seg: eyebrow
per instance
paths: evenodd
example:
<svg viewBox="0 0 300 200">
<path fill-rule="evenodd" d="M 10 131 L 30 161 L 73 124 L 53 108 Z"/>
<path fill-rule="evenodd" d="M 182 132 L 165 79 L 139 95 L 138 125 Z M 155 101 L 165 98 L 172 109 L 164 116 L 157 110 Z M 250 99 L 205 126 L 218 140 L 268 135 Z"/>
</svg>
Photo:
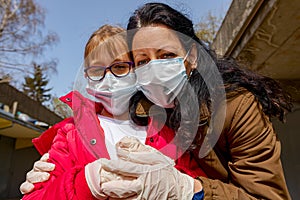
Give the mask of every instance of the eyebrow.
<svg viewBox="0 0 300 200">
<path fill-rule="evenodd" d="M 177 48 L 173 46 L 169 45 L 165 45 L 167 46 L 163 46 L 159 49 L 161 50 L 168 51 L 174 53 L 176 53 L 177 54 L 179 49 L 182 49 L 182 47 L 177 47 Z"/>
<path fill-rule="evenodd" d="M 131 61 L 131 59 L 126 60 L 118 58 L 114 60 L 110 63 L 111 66 L 112 63 L 119 62 L 124 62 Z"/>
<path fill-rule="evenodd" d="M 138 53 L 133 57 L 136 58 L 138 56 L 147 56 L 147 54 L 143 52 L 139 53 Z"/>
<path fill-rule="evenodd" d="M 177 53 L 179 52 L 175 50 L 177 49 L 172 46 L 168 45 L 169 46 L 163 46 L 159 48 L 155 48 L 156 49 L 158 50 L 154 53 L 160 53 L 162 51 L 166 51 L 174 53 L 178 54 Z M 144 52 L 143 51 L 143 49 L 148 49 L 146 48 L 142 48 L 138 50 L 141 50 L 142 52 L 137 53 L 134 57 L 135 58 L 138 56 L 146 56 L 148 55 Z M 150 48 L 153 49 L 154 49 L 154 48 Z"/>
</svg>

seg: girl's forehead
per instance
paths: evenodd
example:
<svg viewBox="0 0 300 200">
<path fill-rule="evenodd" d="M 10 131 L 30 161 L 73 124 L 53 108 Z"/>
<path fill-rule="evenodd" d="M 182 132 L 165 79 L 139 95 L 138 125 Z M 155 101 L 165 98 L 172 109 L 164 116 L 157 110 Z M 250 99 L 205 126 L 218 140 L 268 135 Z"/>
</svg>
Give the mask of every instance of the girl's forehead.
<svg viewBox="0 0 300 200">
<path fill-rule="evenodd" d="M 109 48 L 109 46 L 103 47 L 105 46 L 100 46 L 92 51 L 85 60 L 85 61 L 88 66 L 108 66 L 117 60 L 118 61 L 130 61 L 130 57 L 128 52 L 128 48 L 127 48 L 123 46 L 115 46 L 115 48 Z"/>
</svg>

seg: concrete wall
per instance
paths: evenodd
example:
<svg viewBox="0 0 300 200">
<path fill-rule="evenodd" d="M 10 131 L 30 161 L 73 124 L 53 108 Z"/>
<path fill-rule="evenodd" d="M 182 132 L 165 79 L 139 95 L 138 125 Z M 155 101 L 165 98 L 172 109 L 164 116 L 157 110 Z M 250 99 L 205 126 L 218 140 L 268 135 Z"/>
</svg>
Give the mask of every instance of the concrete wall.
<svg viewBox="0 0 300 200">
<path fill-rule="evenodd" d="M 287 118 L 287 122 L 284 124 L 280 122 L 276 121 L 274 123 L 274 127 L 280 138 L 282 146 L 282 155 L 281 155 L 283 166 L 285 173 L 287 184 L 292 197 L 292 199 L 300 199 L 300 119 L 300 105 L 295 105 L 295 108 L 293 112 L 288 114 Z"/>
</svg>

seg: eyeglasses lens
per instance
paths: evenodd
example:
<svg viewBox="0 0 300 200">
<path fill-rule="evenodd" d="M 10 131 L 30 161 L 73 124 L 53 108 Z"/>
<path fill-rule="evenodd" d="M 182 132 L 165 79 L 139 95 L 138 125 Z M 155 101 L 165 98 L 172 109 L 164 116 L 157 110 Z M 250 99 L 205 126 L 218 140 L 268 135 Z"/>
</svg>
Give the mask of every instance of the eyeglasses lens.
<svg viewBox="0 0 300 200">
<path fill-rule="evenodd" d="M 128 63 L 117 63 L 113 65 L 112 64 L 111 69 L 110 67 L 112 73 L 116 76 L 124 76 L 128 74 L 130 70 L 130 64 Z"/>
<path fill-rule="evenodd" d="M 94 81 L 98 81 L 102 79 L 104 75 L 106 70 L 110 70 L 110 71 L 114 76 L 119 77 L 126 76 L 130 71 L 131 67 L 131 63 L 121 62 L 117 63 L 112 64 L 109 68 L 103 67 L 93 67 L 89 68 L 86 72 L 89 78 Z"/>
</svg>

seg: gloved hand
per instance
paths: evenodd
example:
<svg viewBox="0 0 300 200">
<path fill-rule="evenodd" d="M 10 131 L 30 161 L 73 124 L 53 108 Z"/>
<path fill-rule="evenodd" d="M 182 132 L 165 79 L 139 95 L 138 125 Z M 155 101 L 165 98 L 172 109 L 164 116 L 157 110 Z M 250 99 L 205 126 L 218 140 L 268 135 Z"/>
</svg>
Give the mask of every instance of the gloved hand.
<svg viewBox="0 0 300 200">
<path fill-rule="evenodd" d="M 85 177 L 89 188 L 94 197 L 101 200 L 108 199 L 109 196 L 102 192 L 102 185 L 107 182 L 115 181 L 119 181 L 128 182 L 129 184 L 136 178 L 132 177 L 124 176 L 120 174 L 104 170 L 102 167 L 100 159 L 86 165 L 85 168 Z M 135 199 L 137 193 L 133 192 L 127 192 L 128 188 L 128 185 L 124 185 L 123 189 L 120 185 L 119 190 L 120 191 L 116 191 L 118 198 L 127 199 Z"/>
<path fill-rule="evenodd" d="M 26 174 L 26 181 L 21 184 L 20 189 L 20 190 L 22 194 L 26 194 L 30 192 L 34 189 L 34 183 L 43 182 L 48 180 L 50 176 L 49 172 L 53 171 L 55 167 L 56 166 L 52 163 L 47 162 L 47 161 L 49 158 L 49 153 L 45 153 L 40 159 L 34 163 L 33 169 Z"/>
<path fill-rule="evenodd" d="M 114 160 L 100 159 L 103 169 L 111 172 L 118 173 L 124 176 L 134 177 L 138 178 L 131 181 L 116 180 L 118 181 L 110 181 L 102 184 L 102 189 L 103 193 L 112 197 L 117 198 L 120 190 L 126 189 L 128 193 L 139 194 L 137 199 L 174 199 L 181 200 L 192 199 L 194 192 L 194 180 L 193 178 L 178 171 L 174 166 L 174 161 L 152 147 L 144 145 L 136 139 L 131 137 L 125 137 L 116 146 L 119 160 Z"/>
<path fill-rule="evenodd" d="M 107 199 L 107 196 L 101 192 L 100 184 L 109 181 L 118 180 L 131 181 L 134 179 L 131 177 L 127 177 L 123 176 L 113 173 L 108 172 L 102 169 L 99 160 L 94 161 L 85 166 L 85 174 L 88 185 L 93 195 L 99 199 Z M 55 165 L 46 161 L 49 159 L 49 153 L 45 153 L 41 158 L 41 159 L 35 162 L 32 170 L 27 173 L 25 182 L 21 184 L 20 188 L 21 194 L 26 194 L 30 192 L 34 189 L 34 183 L 43 182 L 48 180 L 50 176 L 49 172 L 53 171 L 55 169 Z M 124 199 L 131 199 L 134 197 L 134 193 L 126 194 L 125 189 L 121 194 L 120 192 L 120 197 Z"/>
</svg>

